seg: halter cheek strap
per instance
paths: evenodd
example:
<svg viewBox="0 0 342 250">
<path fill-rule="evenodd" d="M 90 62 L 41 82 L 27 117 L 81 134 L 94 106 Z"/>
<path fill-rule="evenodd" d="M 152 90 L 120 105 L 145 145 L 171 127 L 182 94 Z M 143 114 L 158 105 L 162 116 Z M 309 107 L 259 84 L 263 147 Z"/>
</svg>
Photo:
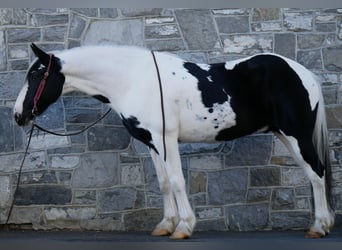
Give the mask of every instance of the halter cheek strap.
<svg viewBox="0 0 342 250">
<path fill-rule="evenodd" d="M 51 66 L 52 56 L 50 53 L 49 58 L 49 62 L 46 70 L 44 74 L 43 78 L 40 83 L 38 87 L 37 91 L 34 97 L 34 104 L 32 112 L 34 114 L 38 113 L 37 112 L 37 104 L 45 87 L 46 81 L 49 75 L 49 73 Z"/>
</svg>

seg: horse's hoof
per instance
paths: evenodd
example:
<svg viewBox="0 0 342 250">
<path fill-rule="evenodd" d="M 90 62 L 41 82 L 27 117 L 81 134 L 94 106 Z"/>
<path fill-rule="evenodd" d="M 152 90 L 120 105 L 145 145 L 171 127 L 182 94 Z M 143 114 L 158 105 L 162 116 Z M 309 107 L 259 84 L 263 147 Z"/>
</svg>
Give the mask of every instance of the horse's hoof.
<svg viewBox="0 0 342 250">
<path fill-rule="evenodd" d="M 189 238 L 189 235 L 188 235 L 184 233 L 179 231 L 175 231 L 170 237 L 170 239 L 176 240 L 180 240 Z"/>
<path fill-rule="evenodd" d="M 318 232 L 314 231 L 310 229 L 307 233 L 306 236 L 306 238 L 320 238 L 325 237 L 325 234 Z"/>
<path fill-rule="evenodd" d="M 150 234 L 153 236 L 167 236 L 171 235 L 171 231 L 170 233 L 167 229 L 154 229 L 152 233 Z"/>
</svg>

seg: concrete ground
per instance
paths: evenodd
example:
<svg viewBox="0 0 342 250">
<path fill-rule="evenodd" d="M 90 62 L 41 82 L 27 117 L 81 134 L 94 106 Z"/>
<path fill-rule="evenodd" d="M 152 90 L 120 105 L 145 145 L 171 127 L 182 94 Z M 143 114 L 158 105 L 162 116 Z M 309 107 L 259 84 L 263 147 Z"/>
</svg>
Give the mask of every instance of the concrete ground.
<svg viewBox="0 0 342 250">
<path fill-rule="evenodd" d="M 141 250 L 146 249 L 158 249 L 163 250 L 178 249 L 204 249 L 208 250 L 227 249 L 255 249 L 259 250 L 270 249 L 279 250 L 284 249 L 288 249 L 292 250 L 297 249 L 305 250 L 320 249 L 328 250 L 333 249 L 342 249 L 342 229 L 334 229 L 327 237 L 320 239 L 306 239 L 304 231 L 280 231 L 258 232 L 195 232 L 193 236 L 189 239 L 181 241 L 177 241 L 171 240 L 167 237 L 152 237 L 149 232 L 100 232 L 88 231 L 84 232 L 76 231 L 24 231 L 16 230 L 6 231 L 4 230 L 0 231 L 0 249 L 8 250 L 15 249 L 25 250 L 28 249 L 34 249 L 38 250 L 43 249 L 51 250 L 60 249 L 64 250 L 69 249 L 80 249 L 84 250 L 91 249 L 103 250 L 108 249 L 137 249 Z"/>
</svg>

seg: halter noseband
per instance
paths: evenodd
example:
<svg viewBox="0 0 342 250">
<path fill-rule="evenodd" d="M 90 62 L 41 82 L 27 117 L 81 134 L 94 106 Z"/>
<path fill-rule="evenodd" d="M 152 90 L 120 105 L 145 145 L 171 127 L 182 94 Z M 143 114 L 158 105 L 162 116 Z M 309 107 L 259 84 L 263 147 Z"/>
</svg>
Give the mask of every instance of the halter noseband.
<svg viewBox="0 0 342 250">
<path fill-rule="evenodd" d="M 43 77 L 40 83 L 36 93 L 34 97 L 34 104 L 32 112 L 32 113 L 34 116 L 37 112 L 37 104 L 45 87 L 46 81 L 49 75 L 49 73 L 51 66 L 52 56 L 53 55 L 49 54 L 49 62 Z"/>
</svg>

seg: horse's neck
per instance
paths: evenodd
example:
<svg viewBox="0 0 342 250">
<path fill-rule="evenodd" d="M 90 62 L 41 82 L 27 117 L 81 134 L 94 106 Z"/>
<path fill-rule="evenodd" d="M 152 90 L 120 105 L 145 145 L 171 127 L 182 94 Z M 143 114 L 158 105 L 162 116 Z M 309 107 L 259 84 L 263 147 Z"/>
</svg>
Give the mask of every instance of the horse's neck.
<svg viewBox="0 0 342 250">
<path fill-rule="evenodd" d="M 108 47 L 98 48 L 87 48 L 72 50 L 62 53 L 59 55 L 63 63 L 62 71 L 66 78 L 63 93 L 69 92 L 75 90 L 83 92 L 89 95 L 101 95 L 107 97 L 112 102 L 114 102 L 130 88 L 133 82 L 130 79 L 133 70 L 137 62 L 141 61 L 141 57 L 147 51 L 136 49 L 138 50 L 131 50 L 117 49 Z"/>
</svg>

